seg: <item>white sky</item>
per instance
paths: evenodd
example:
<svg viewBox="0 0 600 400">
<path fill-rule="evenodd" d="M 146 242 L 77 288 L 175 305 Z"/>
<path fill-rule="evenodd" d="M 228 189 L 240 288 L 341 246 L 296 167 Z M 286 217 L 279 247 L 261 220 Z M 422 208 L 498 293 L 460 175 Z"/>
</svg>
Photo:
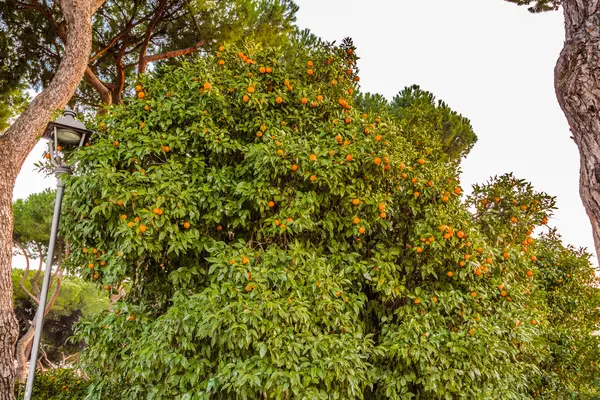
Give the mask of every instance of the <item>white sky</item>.
<svg viewBox="0 0 600 400">
<path fill-rule="evenodd" d="M 536 189 L 556 196 L 559 210 L 549 223 L 558 227 L 566 243 L 594 249 L 590 224 L 578 195 L 579 161 L 577 147 L 571 139 L 568 125 L 555 97 L 553 86 L 553 69 L 564 40 L 562 11 L 532 15 L 523 7 L 497 0 L 295 0 L 299 7 L 298 24 L 326 40 L 341 40 L 347 36 L 352 37 L 357 47 L 362 90 L 380 93 L 390 99 L 405 86 L 417 84 L 444 100 L 453 109 L 470 119 L 479 140 L 463 164 L 462 184 L 467 189 L 472 183 L 483 183 L 491 176 L 513 171 L 517 177 L 529 180 Z M 45 179 L 33 171 L 33 162 L 41 157 L 44 145 L 38 145 L 25 164 L 15 187 L 15 198 L 21 198 L 54 185 L 54 179 Z"/>
</svg>

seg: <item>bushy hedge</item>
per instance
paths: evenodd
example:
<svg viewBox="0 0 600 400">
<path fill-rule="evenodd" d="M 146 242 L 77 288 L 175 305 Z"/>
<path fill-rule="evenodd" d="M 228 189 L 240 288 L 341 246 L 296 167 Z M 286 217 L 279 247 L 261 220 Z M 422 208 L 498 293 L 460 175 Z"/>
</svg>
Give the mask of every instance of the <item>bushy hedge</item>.
<svg viewBox="0 0 600 400">
<path fill-rule="evenodd" d="M 599 371 L 596 359 L 599 341 L 589 333 L 598 329 L 598 296 L 595 277 L 586 255 L 558 245 L 553 237 L 533 238 L 533 229 L 548 222 L 555 200 L 510 175 L 494 178 L 465 199 L 458 178 L 458 165 L 443 154 L 445 144 L 423 131 L 423 141 L 408 140 L 384 107 L 364 115 L 351 101 L 359 83 L 355 48 L 348 41 L 340 46 L 296 46 L 286 52 L 255 47 L 227 48 L 177 67 L 169 67 L 141 79 L 136 97 L 98 117 L 94 144 L 70 156 L 78 171 L 68 182 L 63 233 L 71 241 L 70 263 L 81 275 L 111 291 L 125 279 L 132 288 L 115 309 L 78 325 L 77 338 L 87 343 L 81 365 L 98 379 L 90 387 L 90 399 L 159 399 L 307 399 L 420 398 L 517 399 L 599 393 L 591 383 Z M 571 274 L 558 285 L 552 285 L 555 274 Z M 428 124 L 411 128 L 412 139 Z"/>
</svg>

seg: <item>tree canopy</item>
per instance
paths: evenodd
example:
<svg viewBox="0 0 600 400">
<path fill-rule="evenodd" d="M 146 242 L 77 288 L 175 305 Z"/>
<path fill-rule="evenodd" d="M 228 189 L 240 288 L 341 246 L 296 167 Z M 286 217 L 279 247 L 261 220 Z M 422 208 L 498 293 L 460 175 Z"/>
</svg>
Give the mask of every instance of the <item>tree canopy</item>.
<svg viewBox="0 0 600 400">
<path fill-rule="evenodd" d="M 357 93 L 355 99 L 357 107 L 367 113 L 386 109 L 392 116 L 396 117 L 408 140 L 418 147 L 426 144 L 431 148 L 427 151 L 434 151 L 441 156 L 445 154 L 450 160 L 458 160 L 467 155 L 475 144 L 477 139 L 469 120 L 451 109 L 447 104 L 440 100 L 436 102 L 436 98 L 432 93 L 423 90 L 417 85 L 413 85 L 401 91 L 389 102 L 381 94 Z"/>
<path fill-rule="evenodd" d="M 64 153 L 78 168 L 67 184 L 63 233 L 73 246 L 68 266 L 110 292 L 124 281 L 132 288 L 114 309 L 79 323 L 76 337 L 88 344 L 82 355 L 82 366 L 92 378 L 89 390 L 92 397 L 133 399 L 330 398 L 492 398 L 500 392 L 507 399 L 599 394 L 592 383 L 597 373 L 598 338 L 590 333 L 598 329 L 598 284 L 586 253 L 562 246 L 553 232 L 534 239 L 533 228 L 546 225 L 554 207 L 554 199 L 511 175 L 492 178 L 465 199 L 458 178 L 458 163 L 438 156 L 432 134 L 415 141 L 386 106 L 364 114 L 353 102 L 359 79 L 354 45 L 348 39 L 341 45 L 292 43 L 289 52 L 260 46 L 222 46 L 205 56 L 143 76 L 136 94 L 95 121 L 98 133 L 90 147 Z M 431 127 L 429 120 L 406 119 L 414 133 Z M 572 330 L 573 321 L 585 321 Z"/>
<path fill-rule="evenodd" d="M 13 204 L 14 225 L 13 232 L 13 239 L 16 245 L 26 252 L 28 257 L 35 259 L 46 252 L 49 240 L 53 216 L 54 204 L 56 194 L 54 190 L 47 189 L 42 192 L 32 194 L 26 199 L 17 199 Z"/>
<path fill-rule="evenodd" d="M 563 0 L 504 0 L 519 5 L 528 6 L 529 11 L 533 13 L 548 11 L 557 10 L 561 4 Z"/>
<path fill-rule="evenodd" d="M 234 42 L 244 38 L 253 37 L 266 45 L 280 45 L 293 28 L 297 6 L 290 0 L 220 0 L 216 1 L 196 0 L 107 0 L 93 17 L 94 32 L 92 53 L 84 80 L 72 102 L 94 107 L 100 104 L 121 103 L 124 93 L 131 93 L 139 73 L 143 73 L 150 62 L 167 61 L 175 57 L 198 51 L 213 50 L 216 43 Z M 6 0 L 0 4 L 0 32 L 11 44 L 6 59 L 18 64 L 19 78 L 35 88 L 44 87 L 53 76 L 61 59 L 66 32 L 58 1 L 23 0 Z"/>
</svg>

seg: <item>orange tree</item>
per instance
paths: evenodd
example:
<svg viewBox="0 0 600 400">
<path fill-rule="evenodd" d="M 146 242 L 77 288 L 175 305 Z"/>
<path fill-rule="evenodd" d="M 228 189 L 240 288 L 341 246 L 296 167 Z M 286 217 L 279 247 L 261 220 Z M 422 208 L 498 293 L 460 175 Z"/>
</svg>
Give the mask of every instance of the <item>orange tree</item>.
<svg viewBox="0 0 600 400">
<path fill-rule="evenodd" d="M 112 311 L 79 323 L 76 337 L 87 344 L 81 364 L 92 377 L 90 398 L 280 399 L 443 398 L 526 398 L 537 391 L 553 359 L 545 286 L 538 285 L 537 245 L 531 237 L 533 226 L 546 223 L 554 200 L 507 175 L 477 188 L 467 203 L 463 201 L 456 162 L 445 161 L 442 144 L 428 139 L 413 144 L 383 108 L 364 114 L 352 104 L 359 80 L 354 46 L 347 39 L 341 46 L 294 43 L 289 50 L 220 47 L 217 53 L 140 78 L 136 97 L 98 117 L 96 138 L 90 146 L 69 155 L 78 172 L 68 181 L 63 233 L 71 242 L 70 266 L 110 292 L 125 281 L 131 289 Z M 596 319 L 581 327 L 582 338 L 597 326 Z M 568 391 L 573 385 L 557 373 L 554 377 Z M 589 264 L 579 260 L 579 273 L 590 273 Z M 591 338 L 584 347 L 598 344 Z"/>
</svg>

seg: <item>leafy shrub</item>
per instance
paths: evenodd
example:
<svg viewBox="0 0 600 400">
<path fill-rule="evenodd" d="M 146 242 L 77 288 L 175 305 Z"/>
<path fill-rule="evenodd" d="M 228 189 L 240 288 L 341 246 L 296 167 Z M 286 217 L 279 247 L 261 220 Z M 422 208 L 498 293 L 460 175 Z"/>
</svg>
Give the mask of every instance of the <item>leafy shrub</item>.
<svg viewBox="0 0 600 400">
<path fill-rule="evenodd" d="M 125 280 L 132 288 L 114 310 L 78 324 L 77 337 L 88 345 L 82 356 L 82 367 L 98 379 L 90 387 L 90 398 L 154 399 L 308 399 L 417 398 L 522 399 L 542 391 L 553 365 L 575 365 L 557 358 L 566 345 L 552 332 L 571 337 L 568 327 L 555 327 L 541 256 L 548 257 L 558 249 L 532 237 L 534 227 L 546 224 L 555 200 L 508 174 L 474 188 L 474 195 L 464 201 L 456 164 L 439 155 L 438 144 L 425 135 L 419 143 L 409 140 L 385 108 L 365 115 L 353 105 L 352 94 L 358 87 L 357 56 L 351 42 L 345 41 L 340 47 L 295 45 L 294 51 L 254 48 L 221 48 L 219 52 L 141 78 L 136 97 L 110 109 L 95 122 L 99 132 L 92 145 L 70 155 L 78 169 L 67 185 L 63 234 L 71 241 L 70 265 L 84 277 L 111 291 Z M 590 312 L 598 306 L 598 296 L 589 296 L 580 318 L 587 319 L 577 334 L 587 377 L 599 372 L 583 350 L 597 349 L 598 339 L 589 335 L 599 325 Z M 592 268 L 584 255 L 567 250 L 578 267 L 572 269 L 574 287 L 590 291 Z M 570 394 L 580 384 L 554 373 L 555 393 Z"/>
<path fill-rule="evenodd" d="M 42 372 L 37 370 L 32 393 L 32 399 L 49 400 L 80 400 L 84 398 L 86 394 L 89 385 L 89 381 L 80 377 L 71 369 L 55 369 Z M 16 398 L 23 398 L 25 391 L 25 384 L 18 384 L 15 389 L 15 394 Z"/>
</svg>

